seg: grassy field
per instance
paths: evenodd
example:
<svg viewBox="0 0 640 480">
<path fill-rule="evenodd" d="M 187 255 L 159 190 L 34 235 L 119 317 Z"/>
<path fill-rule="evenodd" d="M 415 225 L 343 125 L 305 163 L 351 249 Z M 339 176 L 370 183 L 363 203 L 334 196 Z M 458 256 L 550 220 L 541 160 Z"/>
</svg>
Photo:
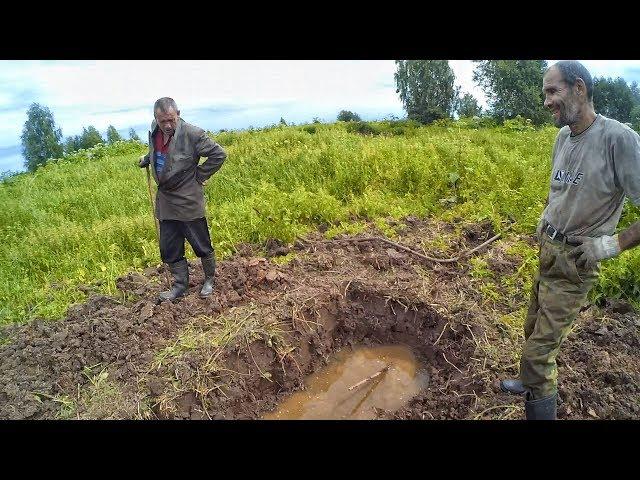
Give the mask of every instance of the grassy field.
<svg viewBox="0 0 640 480">
<path fill-rule="evenodd" d="M 535 129 L 523 122 L 511 121 L 500 127 L 481 126 L 469 120 L 424 126 L 408 122 L 345 123 L 271 127 L 261 130 L 216 133 L 215 138 L 230 155 L 221 170 L 212 177 L 205 188 L 211 235 L 219 259 L 231 253 L 239 242 L 261 242 L 274 237 L 288 242 L 323 223 L 328 227 L 327 235 L 362 229 L 363 220 L 373 221 L 385 234 L 394 235 L 386 220 L 411 215 L 433 215 L 445 220 L 492 221 L 497 232 L 509 227 L 509 234 L 533 233 L 547 194 L 551 151 L 557 128 Z M 0 323 L 23 322 L 36 317 L 61 318 L 70 304 L 84 300 L 88 286 L 107 294 L 116 294 L 115 279 L 126 272 L 160 263 L 144 170 L 137 168 L 137 159 L 147 146 L 127 141 L 110 146 L 100 146 L 51 163 L 32 174 L 20 174 L 0 182 Z M 618 259 L 605 263 L 599 285 L 592 293 L 594 300 L 606 295 L 640 301 L 640 252 L 626 252 Z M 626 206 L 621 227 L 640 217 L 638 209 Z M 522 254 L 532 258 L 534 251 L 522 242 Z"/>
</svg>

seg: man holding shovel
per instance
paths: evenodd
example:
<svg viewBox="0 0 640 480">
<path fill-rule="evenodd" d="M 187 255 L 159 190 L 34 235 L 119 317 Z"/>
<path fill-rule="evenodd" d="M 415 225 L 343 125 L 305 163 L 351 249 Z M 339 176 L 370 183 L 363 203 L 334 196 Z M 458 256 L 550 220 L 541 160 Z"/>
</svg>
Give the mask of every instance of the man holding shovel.
<svg viewBox="0 0 640 480">
<path fill-rule="evenodd" d="M 539 271 L 534 281 L 530 304 L 524 328 L 525 340 L 520 365 L 520 378 L 501 381 L 501 388 L 506 392 L 525 395 L 526 419 L 556 420 L 557 390 L 557 373 L 556 356 L 598 276 L 600 261 L 618 256 L 621 252 L 640 244 L 640 221 L 614 235 L 626 197 L 635 205 L 640 205 L 640 135 L 622 123 L 595 113 L 593 103 L 593 81 L 587 69 L 577 61 L 561 61 L 551 66 L 544 75 L 543 83 L 544 105 L 551 111 L 556 126 L 560 128 L 553 149 L 549 196 L 537 229 L 537 235 L 540 242 Z"/>
<path fill-rule="evenodd" d="M 222 165 L 227 156 L 221 146 L 209 138 L 204 130 L 184 121 L 174 100 L 165 96 L 156 101 L 154 107 L 154 117 L 149 134 L 149 153 L 140 158 L 139 167 L 148 169 L 151 165 L 151 171 L 158 188 L 156 196 L 155 215 L 159 221 L 159 239 L 161 259 L 168 264 L 174 280 L 171 290 L 160 293 L 159 299 L 172 301 L 184 295 L 190 282 L 184 244 L 185 238 L 201 260 L 205 279 L 199 295 L 204 298 L 213 292 L 215 277 L 215 258 L 205 215 L 205 203 L 203 185 Z M 199 165 L 200 157 L 206 157 L 206 161 Z"/>
</svg>

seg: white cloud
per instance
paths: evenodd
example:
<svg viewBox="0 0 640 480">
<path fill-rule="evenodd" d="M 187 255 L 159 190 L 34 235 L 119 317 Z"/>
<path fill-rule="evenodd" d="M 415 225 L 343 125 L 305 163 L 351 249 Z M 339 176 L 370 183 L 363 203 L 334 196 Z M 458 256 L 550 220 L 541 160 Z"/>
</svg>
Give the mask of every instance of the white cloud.
<svg viewBox="0 0 640 480">
<path fill-rule="evenodd" d="M 297 106 L 304 108 L 325 107 L 330 110 L 343 109 L 364 109 L 400 113 L 402 108 L 393 85 L 394 62 L 389 61 L 172 61 L 124 60 L 126 61 L 0 62 L 0 81 L 15 85 L 28 85 L 38 97 L 33 100 L 49 107 L 65 136 L 79 133 L 82 126 L 93 125 L 103 132 L 110 123 L 119 128 L 149 123 L 152 118 L 152 107 L 155 100 L 163 96 L 171 96 L 176 100 L 184 117 L 193 110 L 205 107 L 230 106 L 256 109 L 289 103 L 287 114 L 294 115 Z M 0 139 L 0 144 L 5 144 L 11 136 L 16 141 L 26 117 L 21 122 L 11 123 Z M 0 104 L 5 98 L 0 96 Z"/>
<path fill-rule="evenodd" d="M 623 77 L 626 81 L 630 83 L 634 80 L 638 81 L 640 78 L 634 77 L 633 79 L 629 74 L 632 69 L 636 69 L 637 76 L 640 77 L 640 61 L 634 60 L 579 60 L 589 71 L 593 77 Z M 549 66 L 558 60 L 549 60 Z"/>
<path fill-rule="evenodd" d="M 393 60 L 365 61 L 361 60 L 237 61 L 170 61 L 124 60 L 120 61 L 0 61 L 0 110 L 0 120 L 4 128 L 0 131 L 0 146 L 17 145 L 26 117 L 26 108 L 11 111 L 11 105 L 37 102 L 50 108 L 57 124 L 66 136 L 79 134 L 84 126 L 93 125 L 104 134 L 109 124 L 123 132 L 133 126 L 148 125 L 152 118 L 152 104 L 158 97 L 171 96 L 178 102 L 183 117 L 207 129 L 258 127 L 279 121 L 280 117 L 298 123 L 317 117 L 332 122 L 340 109 L 352 110 L 365 119 L 374 119 L 389 115 L 404 116 L 402 105 L 395 91 Z M 640 77 L 640 61 L 584 60 L 594 76 L 623 76 L 626 80 L 632 66 Z M 471 93 L 484 108 L 487 102 L 483 92 L 472 82 L 473 64 L 468 60 L 451 60 L 451 64 L 462 92 Z"/>
<path fill-rule="evenodd" d="M 461 96 L 465 93 L 469 93 L 474 96 L 482 108 L 487 108 L 487 100 L 481 88 L 475 85 L 473 81 L 473 70 L 474 66 L 471 60 L 450 60 L 449 64 L 454 72 L 456 79 L 456 85 L 461 86 Z"/>
<path fill-rule="evenodd" d="M 284 101 L 299 101 L 316 97 L 360 103 L 372 102 L 384 105 L 398 103 L 398 99 L 388 94 L 391 89 L 378 88 L 376 82 L 393 79 L 394 66 L 392 61 L 128 61 L 69 62 L 57 64 L 30 65 L 24 74 L 33 78 L 33 69 L 41 69 L 39 89 L 43 96 L 42 101 L 56 108 L 85 106 L 94 109 L 117 109 L 135 106 L 147 106 L 150 113 L 154 101 L 161 96 L 172 96 L 183 109 L 223 103 L 248 106 Z"/>
</svg>

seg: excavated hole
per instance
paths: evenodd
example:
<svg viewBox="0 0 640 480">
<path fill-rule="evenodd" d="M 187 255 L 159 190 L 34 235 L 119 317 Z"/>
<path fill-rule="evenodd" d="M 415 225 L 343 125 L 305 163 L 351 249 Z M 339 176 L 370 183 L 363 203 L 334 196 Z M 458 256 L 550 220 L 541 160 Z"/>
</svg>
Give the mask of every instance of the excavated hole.
<svg viewBox="0 0 640 480">
<path fill-rule="evenodd" d="M 417 363 L 411 350 L 403 345 L 375 347 L 359 348 L 349 352 L 345 350 L 338 352 L 328 366 L 306 378 L 304 382 L 305 389 L 292 395 L 279 405 L 276 411 L 265 415 L 264 419 L 375 419 L 379 412 L 393 412 L 405 405 L 423 389 L 428 385 L 428 375 Z"/>
<path fill-rule="evenodd" d="M 345 295 L 328 293 L 301 311 L 295 320 L 290 317 L 281 319 L 291 323 L 295 332 L 291 341 L 295 348 L 292 355 L 283 360 L 261 341 L 257 341 L 227 357 L 227 368 L 242 375 L 222 389 L 211 391 L 204 400 L 194 391 L 180 397 L 177 415 L 158 414 L 161 418 L 180 418 L 353 419 L 393 418 L 394 412 L 427 398 L 435 416 L 441 406 L 444 412 L 451 405 L 453 396 L 446 388 L 456 384 L 459 392 L 473 347 L 466 330 L 450 328 L 449 321 L 425 303 L 391 298 L 371 287 L 354 280 L 341 290 Z M 465 412 L 457 412 L 451 416 L 463 416 Z M 261 376 L 254 376 L 258 366 Z"/>
<path fill-rule="evenodd" d="M 369 419 L 387 416 L 406 405 L 419 394 L 428 389 L 442 388 L 443 373 L 456 369 L 444 359 L 445 350 L 436 343 L 441 332 L 449 343 L 454 331 L 442 332 L 448 322 L 427 305 L 406 303 L 387 297 L 357 281 L 348 285 L 346 301 L 331 303 L 318 311 L 316 319 L 322 325 L 320 336 L 312 338 L 311 344 L 317 354 L 323 355 L 323 347 L 329 347 L 330 352 L 328 365 L 315 371 L 304 380 L 304 389 L 289 397 L 274 410 L 265 415 L 265 419 Z"/>
</svg>

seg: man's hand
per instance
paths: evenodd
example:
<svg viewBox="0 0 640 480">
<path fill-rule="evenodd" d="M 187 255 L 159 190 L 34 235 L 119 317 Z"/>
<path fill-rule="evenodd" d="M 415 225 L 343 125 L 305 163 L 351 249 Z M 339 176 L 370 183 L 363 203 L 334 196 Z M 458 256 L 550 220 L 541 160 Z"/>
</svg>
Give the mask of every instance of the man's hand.
<svg viewBox="0 0 640 480">
<path fill-rule="evenodd" d="M 618 235 L 610 236 L 604 236 L 599 237 L 575 236 L 568 236 L 567 242 L 580 244 L 568 253 L 569 258 L 576 258 L 576 266 L 583 268 L 594 268 L 600 260 L 616 257 L 621 251 L 618 239 Z"/>
<path fill-rule="evenodd" d="M 209 179 L 206 179 L 202 180 L 201 177 L 202 179 L 200 172 L 197 172 L 196 175 L 196 181 L 203 186 L 205 186 L 208 180 Z"/>
<path fill-rule="evenodd" d="M 148 166 L 150 163 L 148 155 L 144 155 L 139 157 L 139 164 L 140 168 L 144 168 Z"/>
</svg>

